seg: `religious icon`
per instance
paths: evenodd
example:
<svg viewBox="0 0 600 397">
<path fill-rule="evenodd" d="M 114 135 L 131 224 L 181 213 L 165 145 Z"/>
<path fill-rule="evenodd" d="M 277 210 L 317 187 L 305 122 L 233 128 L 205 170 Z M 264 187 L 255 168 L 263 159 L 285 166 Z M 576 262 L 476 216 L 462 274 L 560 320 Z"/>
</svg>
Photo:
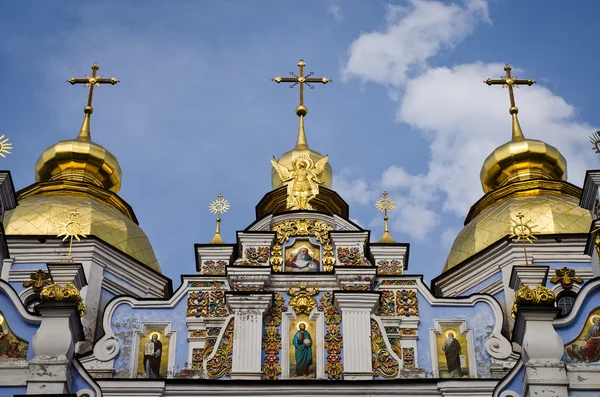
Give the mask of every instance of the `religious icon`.
<svg viewBox="0 0 600 397">
<path fill-rule="evenodd" d="M 26 359 L 28 347 L 28 343 L 17 337 L 11 330 L 4 316 L 0 313 L 0 360 L 21 359 Z"/>
<path fill-rule="evenodd" d="M 442 330 L 442 334 L 437 336 L 438 354 L 438 366 L 441 377 L 448 377 L 452 378 L 469 376 L 468 358 L 466 353 L 467 349 L 467 344 L 466 337 L 460 334 L 459 330 L 455 328 L 447 328 Z"/>
<path fill-rule="evenodd" d="M 565 350 L 567 362 L 578 363 L 588 363 L 600 361 L 600 308 L 591 313 L 578 337 L 572 342 L 565 346 Z"/>
<path fill-rule="evenodd" d="M 162 330 L 149 330 L 146 336 L 140 339 L 140 347 L 138 361 L 138 377 L 149 378 L 163 378 L 167 377 L 168 368 L 168 359 L 169 337 L 164 337 Z"/>
<path fill-rule="evenodd" d="M 286 208 L 289 210 L 311 210 L 314 208 L 308 203 L 316 197 L 319 192 L 319 186 L 323 183 L 320 178 L 324 170 L 328 160 L 328 156 L 326 156 L 315 163 L 308 155 L 299 155 L 292 160 L 292 169 L 289 169 L 285 166 L 277 162 L 274 157 L 271 161 L 272 165 L 277 171 L 281 180 L 287 185 L 287 199 Z"/>
<path fill-rule="evenodd" d="M 290 336 L 294 335 L 291 339 L 290 364 L 290 375 L 293 377 L 303 377 L 314 378 L 316 374 L 315 370 L 316 354 L 314 343 L 310 330 L 314 330 L 314 321 L 308 320 L 307 316 L 299 316 L 300 320 L 291 321 L 290 326 L 292 327 Z"/>
<path fill-rule="evenodd" d="M 286 248 L 286 252 L 285 271 L 296 272 L 303 272 L 318 271 L 320 264 L 320 252 L 319 248 L 314 246 L 307 240 L 298 240 L 295 244 L 288 248 Z"/>
</svg>

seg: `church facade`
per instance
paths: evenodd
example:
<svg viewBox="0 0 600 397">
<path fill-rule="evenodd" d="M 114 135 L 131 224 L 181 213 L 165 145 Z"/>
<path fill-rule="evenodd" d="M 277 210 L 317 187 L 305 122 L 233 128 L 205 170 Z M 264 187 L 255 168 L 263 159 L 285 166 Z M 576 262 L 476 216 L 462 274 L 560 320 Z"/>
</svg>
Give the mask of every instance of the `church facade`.
<svg viewBox="0 0 600 397">
<path fill-rule="evenodd" d="M 235 244 L 225 243 L 220 235 L 220 217 L 230 205 L 220 194 L 210 207 L 217 219 L 215 237 L 208 243 L 195 245 L 196 273 L 181 276 L 181 285 L 174 290 L 173 281 L 162 275 L 151 245 L 138 223 L 133 209 L 118 195 L 122 172 L 116 157 L 90 138 L 93 87 L 119 81 L 96 77 L 97 65 L 92 66 L 92 75 L 68 81 L 91 87 L 82 127 L 76 139 L 58 142 L 43 152 L 36 164 L 36 182 L 16 192 L 9 171 L 0 171 L 0 256 L 0 396 L 38 395 L 91 397 L 144 396 L 320 396 L 324 395 L 449 396 L 594 396 L 600 392 L 600 170 L 588 170 L 583 189 L 566 181 L 567 161 L 556 148 L 540 140 L 526 138 L 520 126 L 512 87 L 533 84 L 533 80 L 515 80 L 507 64 L 504 79 L 485 81 L 490 85 L 501 84 L 509 88 L 513 138 L 489 155 L 480 171 L 484 195 L 473 205 L 440 273 L 428 286 L 409 266 L 410 244 L 395 241 L 387 229 L 388 214 L 396 204 L 385 193 L 376 205 L 384 213 L 385 233 L 379 241 L 349 218 L 349 205 L 332 189 L 333 171 L 328 158 L 308 146 L 305 127 L 304 85 L 329 83 L 329 79 L 304 74 L 304 61 L 299 61 L 300 74 L 273 80 L 300 86 L 299 123 L 296 146 L 273 161 L 272 188 L 256 205 L 256 221 L 237 233 Z"/>
</svg>

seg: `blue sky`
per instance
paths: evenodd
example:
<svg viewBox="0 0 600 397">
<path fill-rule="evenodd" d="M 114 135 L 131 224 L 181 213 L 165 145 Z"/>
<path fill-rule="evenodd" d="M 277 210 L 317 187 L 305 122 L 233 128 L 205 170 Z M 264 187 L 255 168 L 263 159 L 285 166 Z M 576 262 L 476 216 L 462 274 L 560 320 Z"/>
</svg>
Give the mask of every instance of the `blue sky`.
<svg viewBox="0 0 600 397">
<path fill-rule="evenodd" d="M 522 88 L 515 94 L 524 135 L 554 144 L 569 161 L 569 180 L 580 186 L 586 169 L 599 167 L 587 137 L 600 127 L 597 22 L 600 6 L 596 1 L 558 2 L 494 0 L 442 1 L 322 1 L 296 3 L 279 1 L 192 1 L 0 2 L 0 132 L 10 137 L 15 149 L 0 168 L 11 170 L 17 190 L 34 182 L 34 163 L 43 150 L 57 141 L 75 138 L 82 120 L 87 90 L 67 84 L 65 79 L 89 74 L 91 63 L 99 63 L 101 75 L 120 78 L 120 85 L 100 87 L 95 93 L 92 138 L 116 155 L 124 172 L 121 196 L 131 205 L 153 245 L 164 273 L 178 283 L 179 274 L 195 272 L 193 244 L 208 242 L 214 231 L 214 219 L 207 206 L 221 192 L 233 205 L 223 219 L 223 236 L 227 242 L 235 242 L 235 232 L 253 222 L 255 205 L 270 188 L 270 158 L 291 149 L 295 143 L 297 92 L 269 80 L 295 70 L 298 59 L 306 60 L 308 70 L 333 79 L 335 83 L 306 92 L 308 145 L 329 156 L 334 172 L 334 187 L 350 205 L 351 218 L 373 231 L 374 239 L 382 234 L 381 220 L 373 205 L 384 188 L 399 202 L 391 218 L 393 236 L 399 241 L 411 243 L 410 270 L 431 279 L 441 271 L 450 246 L 471 204 L 482 195 L 478 175 L 483 160 L 494 148 L 511 138 L 507 91 L 481 83 L 487 78 L 503 75 L 502 64 L 511 62 L 518 77 L 536 79 L 538 86 Z"/>
</svg>

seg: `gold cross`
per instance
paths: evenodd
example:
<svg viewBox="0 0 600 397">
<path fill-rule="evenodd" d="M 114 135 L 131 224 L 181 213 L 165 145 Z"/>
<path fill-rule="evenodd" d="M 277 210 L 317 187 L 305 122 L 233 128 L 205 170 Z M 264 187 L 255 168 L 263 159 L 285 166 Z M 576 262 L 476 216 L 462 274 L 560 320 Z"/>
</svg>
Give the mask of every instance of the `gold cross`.
<svg viewBox="0 0 600 397">
<path fill-rule="evenodd" d="M 294 86 L 299 84 L 300 96 L 300 104 L 297 109 L 298 116 L 302 111 L 302 115 L 306 115 L 306 109 L 304 106 L 304 84 L 308 85 L 312 90 L 315 87 L 310 83 L 319 83 L 326 84 L 332 81 L 326 77 L 319 78 L 315 77 L 309 77 L 314 75 L 314 72 L 310 72 L 305 77 L 304 72 L 305 63 L 302 59 L 298 62 L 299 70 L 299 76 L 298 76 L 292 72 L 288 73 L 294 77 L 283 77 L 277 76 L 271 80 L 274 81 L 278 84 L 282 82 L 289 83 L 293 83 L 288 87 L 293 88 Z"/>
<path fill-rule="evenodd" d="M 530 86 L 536 83 L 533 79 L 518 79 L 517 76 L 511 76 L 511 66 L 507 63 L 504 68 L 506 72 L 506 76 L 502 76 L 500 80 L 496 80 L 489 78 L 483 82 L 490 86 L 495 85 L 502 85 L 502 89 L 503 88 L 507 87 L 509 91 L 509 95 L 510 99 L 511 107 L 509 111 L 512 115 L 518 113 L 518 110 L 515 104 L 514 93 L 512 87 L 519 88 L 518 84 L 526 84 Z"/>
<path fill-rule="evenodd" d="M 84 78 L 76 78 L 72 77 L 66 81 L 72 85 L 79 84 L 84 84 L 84 86 L 89 87 L 88 101 L 87 105 L 84 109 L 85 117 L 79 134 L 78 139 L 86 141 L 90 141 L 89 120 L 90 116 L 93 112 L 92 104 L 94 89 L 94 87 L 99 86 L 102 84 L 109 84 L 114 85 L 120 82 L 115 78 L 102 78 L 102 76 L 97 76 L 96 72 L 99 68 L 98 64 L 93 64 L 91 67 L 92 71 L 92 75 Z"/>
</svg>

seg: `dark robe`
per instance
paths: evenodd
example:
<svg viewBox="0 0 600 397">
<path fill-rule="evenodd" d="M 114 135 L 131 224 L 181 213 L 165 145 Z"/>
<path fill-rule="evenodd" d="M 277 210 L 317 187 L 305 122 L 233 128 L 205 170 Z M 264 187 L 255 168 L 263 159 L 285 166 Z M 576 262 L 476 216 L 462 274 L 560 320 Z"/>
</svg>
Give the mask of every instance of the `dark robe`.
<svg viewBox="0 0 600 397">
<path fill-rule="evenodd" d="M 144 355 L 144 369 L 146 373 L 146 378 L 160 378 L 160 366 L 162 354 L 162 343 L 158 340 L 155 341 L 151 340 L 150 343 L 154 343 L 154 355 Z"/>
<path fill-rule="evenodd" d="M 306 331 L 299 330 L 295 335 L 292 342 L 295 347 L 296 369 L 296 376 L 308 376 L 310 367 L 312 364 L 312 345 L 307 347 L 304 343 L 305 340 L 309 340 L 312 342 L 310 334 Z"/>
<path fill-rule="evenodd" d="M 4 330 L 1 324 L 0 326 L 0 356 L 7 355 L 10 343 L 8 337 L 8 335 L 4 333 Z"/>
<path fill-rule="evenodd" d="M 446 359 L 448 371 L 451 377 L 457 376 L 461 376 L 461 362 L 460 364 L 461 347 L 460 343 L 454 338 L 448 338 L 442 347 L 443 352 L 444 351 Z"/>
<path fill-rule="evenodd" d="M 593 326 L 589 328 L 586 337 L 586 343 L 583 349 L 584 350 L 587 361 L 594 361 L 597 359 L 600 352 L 600 324 L 598 325 L 594 324 Z M 599 339 L 593 339 L 597 337 Z"/>
</svg>

